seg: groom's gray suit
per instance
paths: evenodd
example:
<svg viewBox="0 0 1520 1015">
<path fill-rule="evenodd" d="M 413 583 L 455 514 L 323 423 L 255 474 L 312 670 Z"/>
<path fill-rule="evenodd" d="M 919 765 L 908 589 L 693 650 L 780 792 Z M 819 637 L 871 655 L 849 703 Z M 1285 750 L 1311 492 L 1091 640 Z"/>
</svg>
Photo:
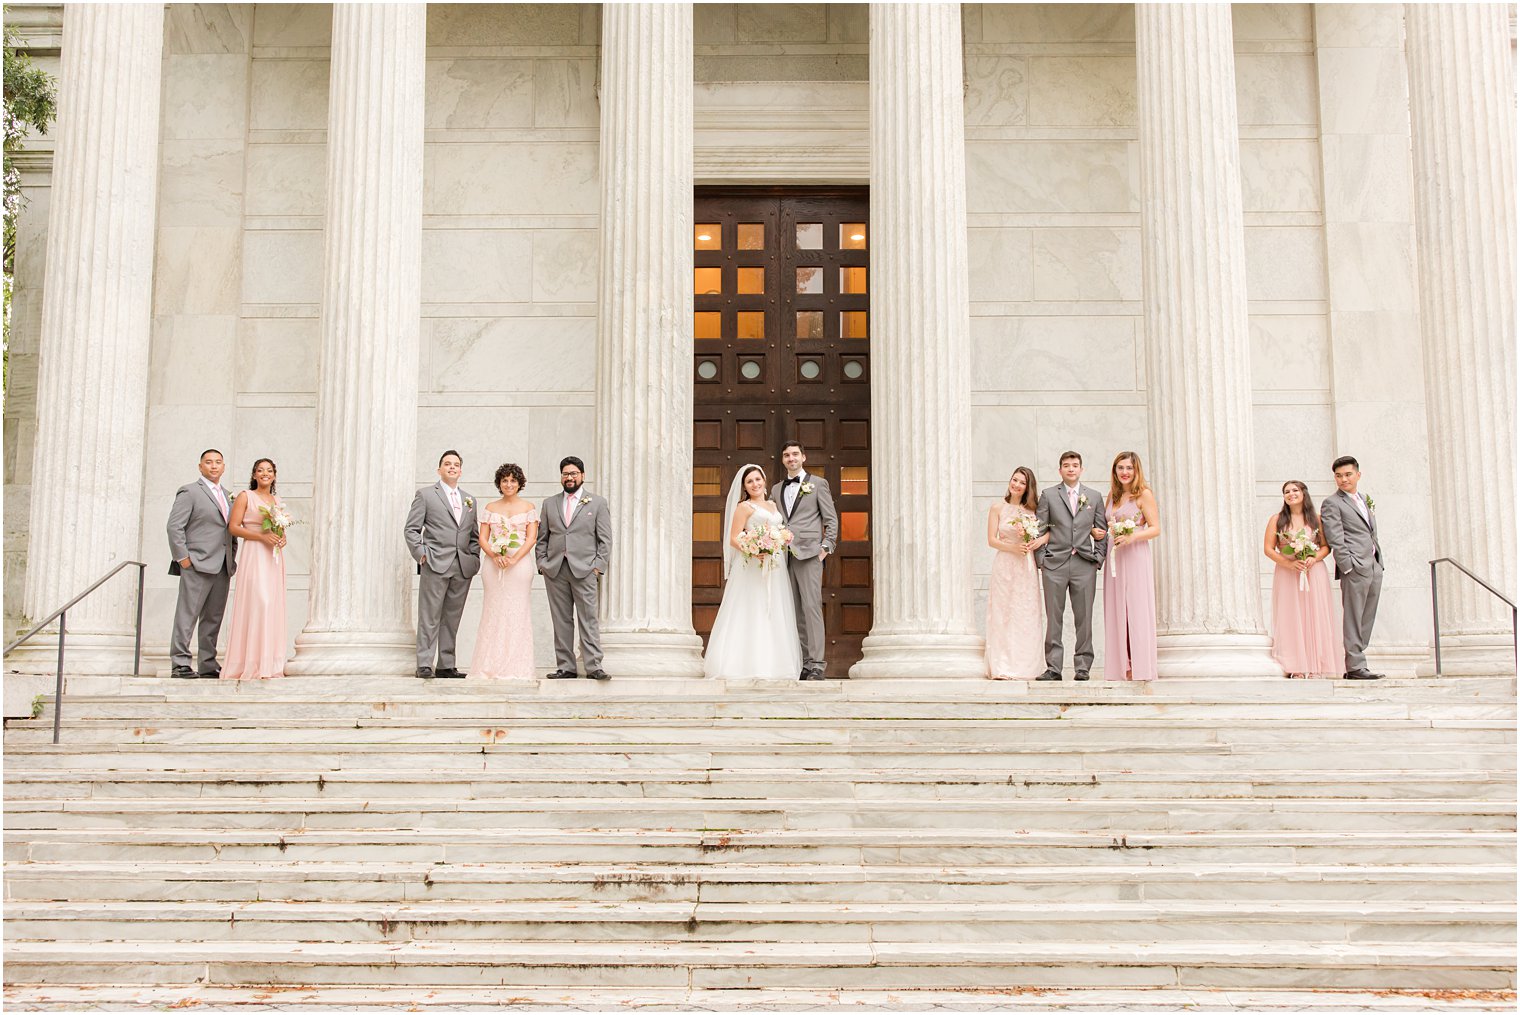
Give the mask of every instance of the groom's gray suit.
<svg viewBox="0 0 1520 1015">
<path fill-rule="evenodd" d="M 839 529 L 838 516 L 829 485 L 823 478 L 802 471 L 794 484 L 790 507 L 787 498 L 788 481 L 777 482 L 771 490 L 771 498 L 782 510 L 788 528 L 794 537 L 788 561 L 788 574 L 792 590 L 804 671 L 822 675 L 825 664 L 825 637 L 821 596 L 823 561 L 819 559 L 820 549 L 832 554 L 837 544 Z M 803 492 L 801 488 L 807 484 L 812 492 Z"/>
<path fill-rule="evenodd" d="M 1036 512 L 1042 531 L 1048 530 L 1051 538 L 1039 553 L 1047 622 L 1046 657 L 1048 671 L 1061 672 L 1063 660 L 1062 630 L 1068 594 L 1071 600 L 1076 639 L 1072 660 L 1077 675 L 1090 673 L 1094 657 L 1092 642 L 1092 614 L 1097 584 L 1096 577 L 1106 558 L 1109 540 L 1093 540 L 1091 528 L 1108 529 L 1102 496 L 1095 489 L 1079 484 L 1077 488 L 1077 507 L 1074 513 L 1065 483 L 1058 483 L 1041 493 Z"/>
<path fill-rule="evenodd" d="M 410 554 L 419 565 L 417 667 L 434 668 L 436 658 L 438 670 L 456 669 L 455 651 L 458 628 L 472 579 L 481 567 L 477 519 L 473 498 L 456 485 L 461 515 L 456 522 L 445 483 L 441 480 L 416 492 L 406 523 L 405 538 Z"/>
<path fill-rule="evenodd" d="M 1334 554 L 1337 578 L 1340 582 L 1343 606 L 1343 633 L 1347 673 L 1367 670 L 1365 651 L 1370 639 L 1380 596 L 1384 567 L 1377 531 L 1377 516 L 1364 496 L 1362 505 L 1343 491 L 1338 491 L 1321 504 L 1321 519 L 1326 539 Z"/>
<path fill-rule="evenodd" d="M 606 499 L 583 489 L 568 523 L 564 519 L 565 495 L 563 491 L 544 500 L 540 514 L 540 533 L 535 549 L 538 570 L 544 575 L 553 629 L 557 671 L 575 675 L 574 637 L 578 626 L 584 664 L 588 675 L 602 670 L 598 609 L 599 573 L 606 574 L 612 550 L 611 514 Z"/>
<path fill-rule="evenodd" d="M 171 641 L 170 658 L 172 666 L 191 668 L 206 674 L 217 674 L 216 647 L 232 577 L 236 569 L 237 538 L 231 533 L 210 484 L 203 478 L 182 486 L 177 492 L 166 526 L 171 555 L 170 574 L 180 577 Z M 198 665 L 193 665 L 189 644 L 198 624 Z M 230 510 L 233 497 L 217 484 Z M 178 562 L 189 558 L 191 567 L 184 569 Z"/>
</svg>

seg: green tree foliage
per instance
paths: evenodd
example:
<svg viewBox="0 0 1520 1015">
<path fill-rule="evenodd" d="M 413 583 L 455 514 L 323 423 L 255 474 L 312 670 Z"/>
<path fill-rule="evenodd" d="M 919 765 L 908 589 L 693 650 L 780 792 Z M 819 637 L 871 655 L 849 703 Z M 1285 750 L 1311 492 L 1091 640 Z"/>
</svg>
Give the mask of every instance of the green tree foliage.
<svg viewBox="0 0 1520 1015">
<path fill-rule="evenodd" d="M 17 216 L 22 204 L 20 177 L 14 158 L 28 134 L 46 132 L 54 119 L 56 111 L 56 87 L 52 76 L 36 66 L 29 56 L 18 49 L 7 9 L 4 36 L 4 179 L 3 190 L 4 212 L 4 314 L 5 381 L 8 389 L 8 359 Z"/>
</svg>

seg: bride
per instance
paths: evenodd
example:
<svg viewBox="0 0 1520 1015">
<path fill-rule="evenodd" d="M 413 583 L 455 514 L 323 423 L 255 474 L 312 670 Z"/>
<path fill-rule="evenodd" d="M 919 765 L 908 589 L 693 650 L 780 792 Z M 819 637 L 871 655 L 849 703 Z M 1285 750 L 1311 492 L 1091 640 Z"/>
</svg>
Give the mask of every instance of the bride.
<svg viewBox="0 0 1520 1015">
<path fill-rule="evenodd" d="M 776 504 L 766 499 L 767 483 L 763 469 L 750 463 L 741 468 L 729 490 L 724 528 L 727 535 L 724 553 L 724 571 L 727 581 L 721 605 L 710 635 L 704 666 L 707 677 L 795 680 L 801 666 L 801 650 L 796 631 L 795 612 L 784 552 L 765 562 L 745 557 L 739 549 L 739 536 L 747 529 L 754 530 L 769 525 L 783 527 L 784 517 Z"/>
</svg>

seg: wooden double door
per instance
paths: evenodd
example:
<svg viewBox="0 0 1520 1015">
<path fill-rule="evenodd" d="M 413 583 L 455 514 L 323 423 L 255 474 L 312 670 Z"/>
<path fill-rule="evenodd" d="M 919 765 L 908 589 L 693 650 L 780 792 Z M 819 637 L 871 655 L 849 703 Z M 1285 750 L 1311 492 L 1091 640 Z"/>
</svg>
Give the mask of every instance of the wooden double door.
<svg viewBox="0 0 1520 1015">
<path fill-rule="evenodd" d="M 779 459 L 782 442 L 796 438 L 807 451 L 806 471 L 828 479 L 840 517 L 840 542 L 824 567 L 823 590 L 827 674 L 842 678 L 857 659 L 872 621 L 868 198 L 866 189 L 697 189 L 695 198 L 694 263 L 694 330 L 693 625 L 706 642 L 721 602 L 725 498 L 736 471 L 748 462 L 763 466 L 771 483 L 785 475 Z"/>
</svg>

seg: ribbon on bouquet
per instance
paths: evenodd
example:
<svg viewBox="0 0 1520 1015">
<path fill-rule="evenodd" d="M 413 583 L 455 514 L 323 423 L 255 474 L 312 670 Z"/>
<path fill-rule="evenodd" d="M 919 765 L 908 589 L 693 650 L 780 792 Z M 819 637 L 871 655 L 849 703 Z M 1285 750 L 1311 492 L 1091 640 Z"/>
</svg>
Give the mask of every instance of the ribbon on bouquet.
<svg viewBox="0 0 1520 1015">
<path fill-rule="evenodd" d="M 1117 577 L 1117 551 L 1120 547 L 1116 544 L 1110 546 L 1110 551 L 1108 557 L 1110 566 L 1109 575 L 1110 578 Z"/>
<path fill-rule="evenodd" d="M 1307 571 L 1301 571 L 1299 575 L 1299 591 L 1304 592 L 1308 591 L 1309 587 L 1307 575 Z"/>
</svg>

